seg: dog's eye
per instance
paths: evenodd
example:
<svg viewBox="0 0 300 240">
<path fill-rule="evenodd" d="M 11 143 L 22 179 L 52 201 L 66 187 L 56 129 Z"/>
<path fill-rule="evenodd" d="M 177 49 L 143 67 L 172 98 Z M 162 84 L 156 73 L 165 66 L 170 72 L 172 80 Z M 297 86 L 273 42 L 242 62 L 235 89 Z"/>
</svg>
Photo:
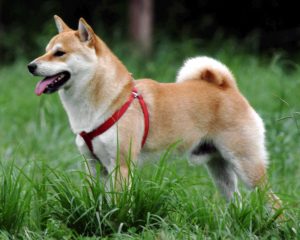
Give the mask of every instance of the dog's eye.
<svg viewBox="0 0 300 240">
<path fill-rule="evenodd" d="M 55 52 L 54 55 L 54 56 L 59 57 L 65 55 L 65 53 L 66 52 L 62 51 L 59 50 Z"/>
</svg>

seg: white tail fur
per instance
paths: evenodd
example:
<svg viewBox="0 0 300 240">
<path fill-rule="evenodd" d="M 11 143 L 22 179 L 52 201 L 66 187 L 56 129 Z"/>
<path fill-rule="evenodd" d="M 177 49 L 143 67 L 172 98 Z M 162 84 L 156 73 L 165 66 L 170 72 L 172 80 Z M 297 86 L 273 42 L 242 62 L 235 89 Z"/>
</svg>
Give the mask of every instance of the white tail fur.
<svg viewBox="0 0 300 240">
<path fill-rule="evenodd" d="M 204 57 L 197 57 L 186 60 L 181 68 L 178 72 L 176 82 L 181 82 L 189 80 L 195 80 L 197 79 L 209 82 L 217 85 L 221 87 L 235 87 L 236 85 L 234 78 L 232 74 L 228 68 L 223 64 L 215 59 L 203 56 Z"/>
</svg>

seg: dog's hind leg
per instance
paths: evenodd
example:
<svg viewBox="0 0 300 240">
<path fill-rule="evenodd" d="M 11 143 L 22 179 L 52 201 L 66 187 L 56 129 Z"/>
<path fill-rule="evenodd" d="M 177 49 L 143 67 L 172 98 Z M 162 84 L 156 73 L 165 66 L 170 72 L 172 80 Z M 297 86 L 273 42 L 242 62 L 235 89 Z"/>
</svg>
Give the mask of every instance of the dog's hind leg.
<svg viewBox="0 0 300 240">
<path fill-rule="evenodd" d="M 220 134 L 215 140 L 216 145 L 222 156 L 232 167 L 232 168 L 237 175 L 249 188 L 253 188 L 257 187 L 263 189 L 267 186 L 267 153 L 265 149 L 264 142 L 264 138 L 263 131 L 259 131 L 259 129 L 252 128 L 241 126 L 243 127 L 232 129 L 228 129 Z M 271 191 L 269 191 L 268 195 L 270 203 L 274 208 L 280 208 L 281 206 L 279 198 Z"/>
<path fill-rule="evenodd" d="M 239 194 L 237 187 L 237 178 L 236 174 L 233 169 L 233 166 L 221 156 L 217 149 L 211 141 L 205 141 L 207 142 L 202 142 L 192 150 L 190 157 L 190 162 L 195 164 L 199 164 L 206 163 L 206 165 L 212 178 L 213 178 L 215 184 L 221 193 L 226 199 L 228 202 L 232 198 L 235 192 Z"/>
<path fill-rule="evenodd" d="M 233 166 L 227 161 L 218 153 L 211 155 L 211 160 L 206 163 L 208 164 L 206 164 L 210 174 L 219 190 L 224 197 L 225 197 L 227 201 L 230 201 L 235 193 L 239 194 L 237 186 L 237 178 L 236 174 L 233 169 Z"/>
</svg>

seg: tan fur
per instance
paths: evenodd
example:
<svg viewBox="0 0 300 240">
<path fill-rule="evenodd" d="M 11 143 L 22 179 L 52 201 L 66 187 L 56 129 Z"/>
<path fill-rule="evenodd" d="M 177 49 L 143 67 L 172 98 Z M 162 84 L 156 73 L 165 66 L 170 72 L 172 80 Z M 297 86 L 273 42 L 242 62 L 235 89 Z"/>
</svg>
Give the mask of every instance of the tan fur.
<svg viewBox="0 0 300 240">
<path fill-rule="evenodd" d="M 91 131 L 109 117 L 126 102 L 131 93 L 133 86 L 135 86 L 146 102 L 150 116 L 150 129 L 145 146 L 141 150 L 141 144 L 144 132 L 144 117 L 139 103 L 136 99 L 122 118 L 106 133 L 96 138 L 93 142 L 97 159 L 93 159 L 84 143 L 79 136 L 77 144 L 81 152 L 89 157 L 93 162 L 100 161 L 109 172 L 116 163 L 114 162 L 116 146 L 120 148 L 120 179 L 128 179 L 128 164 L 129 152 L 131 152 L 131 160 L 137 162 L 141 151 L 145 153 L 151 152 L 162 151 L 172 144 L 180 141 L 179 149 L 193 155 L 193 150 L 202 142 L 209 141 L 213 142 L 219 153 L 209 159 L 208 167 L 217 185 L 229 200 L 237 189 L 236 182 L 236 175 L 250 187 L 260 186 L 267 179 L 266 175 L 267 155 L 264 145 L 264 129 L 262 121 L 238 89 L 233 76 L 226 66 L 210 58 L 197 58 L 188 60 L 179 73 L 176 83 L 161 83 L 148 79 L 133 80 L 127 69 L 83 19 L 79 20 L 79 27 L 78 31 L 70 30 L 62 20 L 56 17 L 56 24 L 61 27 L 62 31 L 52 39 L 47 47 L 46 54 L 35 60 L 36 63 L 43 62 L 69 62 L 69 54 L 76 54 L 81 57 L 89 70 L 90 77 L 86 80 L 87 84 L 80 88 L 80 94 L 85 105 L 80 106 L 80 102 L 75 96 L 73 101 L 69 100 L 75 93 L 70 93 L 72 86 L 79 83 L 70 83 L 70 87 L 60 90 L 60 95 L 69 117 L 72 129 L 76 135 L 81 131 Z M 54 46 L 61 46 L 62 50 L 69 53 L 58 59 L 53 56 Z M 72 105 L 72 101 L 78 102 L 78 112 Z M 201 156 L 196 156 L 200 162 Z M 118 145 L 116 140 L 118 135 Z"/>
<path fill-rule="evenodd" d="M 223 75 L 219 74 L 220 73 L 215 73 L 209 69 L 207 69 L 202 72 L 200 76 L 200 79 L 202 79 L 208 82 L 209 83 L 216 84 L 217 86 L 224 87 L 224 88 L 228 86 L 230 82 L 230 80 L 225 80 Z"/>
</svg>

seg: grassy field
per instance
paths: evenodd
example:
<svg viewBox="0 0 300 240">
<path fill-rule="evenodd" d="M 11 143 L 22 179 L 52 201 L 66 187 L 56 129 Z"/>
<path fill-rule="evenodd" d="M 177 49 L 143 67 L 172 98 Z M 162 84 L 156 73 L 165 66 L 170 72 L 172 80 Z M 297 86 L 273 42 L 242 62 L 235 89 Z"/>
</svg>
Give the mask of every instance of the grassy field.
<svg viewBox="0 0 300 240">
<path fill-rule="evenodd" d="M 300 231 L 300 146 L 300 68 L 296 62 L 278 54 L 268 57 L 262 57 L 242 49 L 234 41 L 221 45 L 215 44 L 209 47 L 200 46 L 193 41 L 174 44 L 166 41 L 156 44 L 153 56 L 148 61 L 138 56 L 127 46 L 112 44 L 112 48 L 133 74 L 135 78 L 146 76 L 164 82 L 173 82 L 177 71 L 185 58 L 197 55 L 209 55 L 222 61 L 229 66 L 236 77 L 241 91 L 264 119 L 267 131 L 267 145 L 270 159 L 269 174 L 272 188 L 284 202 L 284 220 L 276 220 L 277 213 L 272 212 L 265 206 L 265 193 L 258 191 L 249 192 L 242 186 L 242 201 L 235 200 L 228 205 L 217 192 L 204 167 L 198 166 L 190 166 L 186 160 L 168 150 L 153 164 L 147 164 L 136 172 L 133 178 L 132 188 L 118 193 L 105 194 L 102 186 L 83 171 L 84 159 L 75 148 L 74 137 L 69 128 L 68 120 L 56 94 L 49 96 L 35 97 L 34 90 L 37 79 L 28 74 L 25 59 L 0 69 L 0 239 L 95 239 L 99 237 L 113 239 L 299 239 Z"/>
</svg>

